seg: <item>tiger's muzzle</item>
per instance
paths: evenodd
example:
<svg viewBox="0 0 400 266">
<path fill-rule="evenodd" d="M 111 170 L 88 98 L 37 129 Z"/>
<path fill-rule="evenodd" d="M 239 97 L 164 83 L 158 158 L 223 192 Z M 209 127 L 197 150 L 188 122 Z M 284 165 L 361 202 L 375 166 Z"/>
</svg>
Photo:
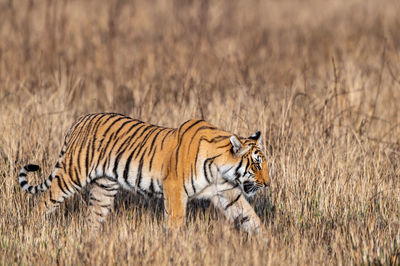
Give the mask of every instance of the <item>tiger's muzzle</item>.
<svg viewBox="0 0 400 266">
<path fill-rule="evenodd" d="M 251 195 L 252 195 L 258 191 L 260 189 L 266 186 L 266 184 L 260 185 L 257 183 L 253 181 L 246 181 L 244 182 L 243 183 L 243 190 L 246 194 Z"/>
</svg>

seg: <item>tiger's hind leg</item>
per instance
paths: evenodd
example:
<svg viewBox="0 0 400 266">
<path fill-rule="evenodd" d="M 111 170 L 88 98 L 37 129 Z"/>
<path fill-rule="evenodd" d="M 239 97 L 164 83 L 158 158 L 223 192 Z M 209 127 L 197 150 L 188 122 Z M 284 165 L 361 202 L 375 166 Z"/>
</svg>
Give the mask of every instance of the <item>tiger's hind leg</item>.
<svg viewBox="0 0 400 266">
<path fill-rule="evenodd" d="M 57 169 L 52 175 L 52 183 L 50 187 L 46 192 L 43 197 L 41 197 L 39 205 L 39 210 L 41 214 L 48 214 L 54 211 L 54 209 L 58 207 L 66 199 L 73 195 L 76 191 L 80 191 L 85 184 L 80 183 L 82 182 L 77 183 L 68 174 L 64 169 Z"/>
<path fill-rule="evenodd" d="M 90 190 L 88 219 L 89 227 L 96 230 L 100 229 L 100 228 L 106 217 L 113 209 L 114 202 L 115 196 L 119 189 L 119 184 L 115 181 L 109 179 L 105 177 L 101 177 L 92 181 L 92 186 Z"/>
</svg>

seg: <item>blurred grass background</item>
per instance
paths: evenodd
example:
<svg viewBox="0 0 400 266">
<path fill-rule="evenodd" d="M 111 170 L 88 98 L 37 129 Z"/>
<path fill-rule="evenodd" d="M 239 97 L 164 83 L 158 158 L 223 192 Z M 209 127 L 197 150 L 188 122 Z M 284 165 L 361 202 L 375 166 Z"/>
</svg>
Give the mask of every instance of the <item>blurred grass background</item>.
<svg viewBox="0 0 400 266">
<path fill-rule="evenodd" d="M 400 21 L 398 0 L 313 0 L 191 1 L 187 0 L 37 1 L 0 0 L 0 199 L 0 264 L 189 264 L 193 265 L 210 264 L 322 264 L 399 263 L 399 199 L 400 187 L 399 183 Z M 208 204 L 191 204 L 187 225 L 180 233 L 165 232 L 161 204 L 151 204 L 137 196 L 121 193 L 116 208 L 99 237 L 90 234 L 85 230 L 86 194 L 77 195 L 44 221 L 34 210 L 38 200 L 22 193 L 16 181 L 17 172 L 24 163 L 35 162 L 42 166 L 42 174 L 30 176 L 31 182 L 40 182 L 51 171 L 60 149 L 64 134 L 73 121 L 80 115 L 100 111 L 118 112 L 163 126 L 175 127 L 190 118 L 201 117 L 223 129 L 245 136 L 261 130 L 265 137 L 272 180 L 271 189 L 257 196 L 252 202 L 272 236 L 269 244 L 236 231 Z"/>
</svg>

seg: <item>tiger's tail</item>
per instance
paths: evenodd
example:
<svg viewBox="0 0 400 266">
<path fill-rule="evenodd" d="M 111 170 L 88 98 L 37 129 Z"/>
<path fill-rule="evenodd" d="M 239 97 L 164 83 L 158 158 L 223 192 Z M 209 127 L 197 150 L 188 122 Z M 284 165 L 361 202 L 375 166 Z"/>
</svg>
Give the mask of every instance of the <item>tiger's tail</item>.
<svg viewBox="0 0 400 266">
<path fill-rule="evenodd" d="M 35 194 L 41 193 L 47 191 L 50 187 L 53 180 L 57 171 L 60 167 L 60 163 L 66 151 L 67 145 L 70 135 L 72 127 L 70 128 L 69 128 L 67 133 L 65 137 L 64 144 L 63 146 L 54 170 L 52 174 L 44 181 L 40 184 L 35 186 L 30 185 L 27 180 L 27 174 L 30 172 L 35 172 L 39 170 L 40 170 L 40 166 L 33 164 L 28 164 L 23 167 L 20 171 L 18 177 L 19 184 L 21 187 L 26 193 Z"/>
<path fill-rule="evenodd" d="M 27 180 L 27 174 L 30 172 L 34 172 L 39 170 L 41 168 L 37 165 L 33 164 L 26 164 L 20 171 L 18 177 L 19 184 L 21 187 L 26 193 L 35 194 L 39 193 L 44 192 L 50 187 L 53 179 L 53 175 L 50 175 L 45 181 L 38 185 L 34 186 L 30 185 Z"/>
</svg>

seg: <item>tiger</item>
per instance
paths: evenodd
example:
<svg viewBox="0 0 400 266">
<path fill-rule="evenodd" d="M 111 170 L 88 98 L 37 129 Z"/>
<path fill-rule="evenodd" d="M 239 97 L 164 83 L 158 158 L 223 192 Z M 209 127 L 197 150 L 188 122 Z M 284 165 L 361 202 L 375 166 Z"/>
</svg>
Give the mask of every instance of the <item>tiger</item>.
<svg viewBox="0 0 400 266">
<path fill-rule="evenodd" d="M 34 187 L 27 182 L 27 173 L 37 171 L 41 168 L 35 164 L 26 164 L 20 171 L 18 176 L 19 184 L 23 191 L 32 194 L 46 192 L 40 199 L 38 208 L 41 214 L 45 216 L 50 213 L 68 198 L 89 184 L 88 223 L 90 228 L 100 228 L 113 208 L 115 196 L 121 188 L 136 193 L 162 198 L 164 205 L 164 212 L 167 228 L 180 228 L 184 222 L 188 200 L 203 199 L 209 200 L 230 221 L 246 232 L 255 233 L 266 232 L 261 221 L 246 198 L 254 195 L 262 189 L 270 185 L 270 181 L 265 152 L 262 143 L 263 141 L 260 130 L 246 139 L 218 128 L 201 119 L 188 120 L 177 128 L 169 128 L 155 125 L 115 113 L 96 113 L 80 117 L 68 130 L 58 159 L 53 170 L 47 179 Z"/>
</svg>

